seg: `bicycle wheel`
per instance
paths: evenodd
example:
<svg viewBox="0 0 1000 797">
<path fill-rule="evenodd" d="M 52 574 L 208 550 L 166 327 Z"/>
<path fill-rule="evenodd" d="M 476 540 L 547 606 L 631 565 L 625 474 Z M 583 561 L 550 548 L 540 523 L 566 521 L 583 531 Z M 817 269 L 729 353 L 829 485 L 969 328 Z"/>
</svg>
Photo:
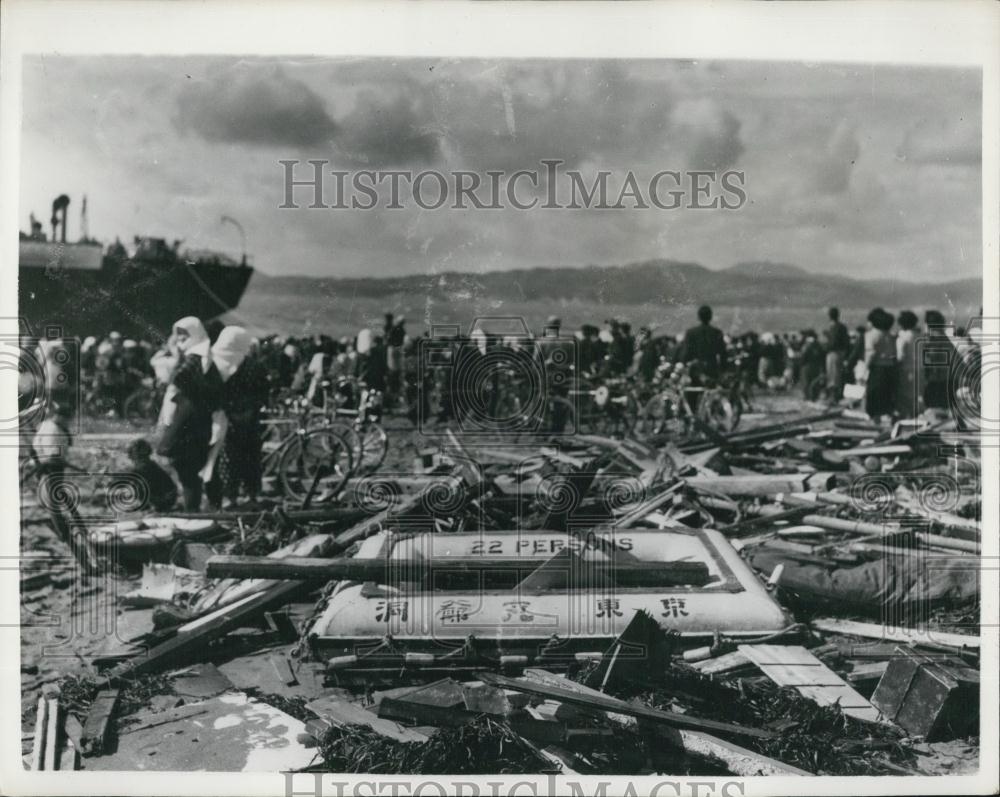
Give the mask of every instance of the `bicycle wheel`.
<svg viewBox="0 0 1000 797">
<path fill-rule="evenodd" d="M 641 439 L 649 436 L 668 435 L 677 436 L 686 434 L 688 430 L 687 414 L 680 398 L 670 390 L 655 396 L 646 403 L 635 426 L 635 435 Z"/>
<path fill-rule="evenodd" d="M 699 409 L 700 419 L 711 428 L 720 434 L 727 434 L 735 428 L 733 407 L 731 403 L 726 397 L 714 392 L 708 392 L 702 398 Z"/>
<path fill-rule="evenodd" d="M 744 408 L 743 401 L 739 393 L 730 396 L 729 400 L 731 405 L 733 414 L 732 418 L 730 431 L 735 431 L 740 422 Z"/>
<path fill-rule="evenodd" d="M 288 498 L 299 501 L 305 500 L 309 496 L 326 498 L 336 495 L 350 476 L 353 469 L 353 457 L 350 445 L 342 436 L 332 429 L 318 429 L 300 435 L 285 448 L 278 465 L 279 482 L 283 491 Z"/>
<path fill-rule="evenodd" d="M 101 392 L 95 390 L 85 395 L 83 399 L 81 411 L 84 416 L 98 418 L 106 415 L 114 409 L 114 403 L 108 396 Z"/>
<path fill-rule="evenodd" d="M 352 459 L 353 468 L 360 472 L 364 451 L 365 442 L 362 434 L 358 431 L 353 423 L 341 418 L 327 422 L 322 428 L 331 430 L 342 438 L 350 448 Z"/>
<path fill-rule="evenodd" d="M 370 423 L 363 429 L 360 463 L 358 469 L 361 474 L 368 474 L 377 470 L 383 462 L 387 454 L 388 448 L 388 436 L 383 427 L 377 423 Z"/>
<path fill-rule="evenodd" d="M 615 404 L 622 436 L 626 436 L 633 432 L 639 417 L 640 406 L 633 391 L 629 392 L 615 400 Z"/>
</svg>

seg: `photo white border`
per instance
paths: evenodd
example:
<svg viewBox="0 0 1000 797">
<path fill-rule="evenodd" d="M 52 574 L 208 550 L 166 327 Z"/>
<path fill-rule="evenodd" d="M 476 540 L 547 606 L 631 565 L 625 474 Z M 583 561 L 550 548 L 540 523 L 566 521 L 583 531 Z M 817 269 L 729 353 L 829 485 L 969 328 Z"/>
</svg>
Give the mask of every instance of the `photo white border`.
<svg viewBox="0 0 1000 797">
<path fill-rule="evenodd" d="M 979 66 L 983 71 L 983 142 L 982 151 L 984 310 L 986 317 L 1000 317 L 998 247 L 1000 239 L 1000 198 L 998 157 L 1000 106 L 1000 5 L 984 1 L 772 3 L 723 2 L 545 3 L 414 3 L 203 0 L 4 0 L 0 6 L 0 175 L 0 253 L 4 290 L 0 291 L 0 319 L 16 319 L 20 159 L 21 59 L 24 54 L 96 54 L 179 55 L 192 54 L 359 56 L 665 58 Z M 259 774 L 130 772 L 27 773 L 22 769 L 20 707 L 20 650 L 18 628 L 0 627 L 0 724 L 0 794 L 142 794 L 253 795 L 284 794 L 284 776 Z M 981 672 L 993 678 L 982 682 L 981 771 L 974 777 L 745 778 L 745 794 L 937 794 L 994 792 L 998 783 L 998 569 L 984 568 L 982 578 L 983 615 Z M 983 447 L 983 484 L 995 486 L 983 502 L 983 560 L 999 563 L 998 450 L 996 445 Z M 16 450 L 4 441 L 0 454 L 0 495 L 3 507 L 19 507 Z M 16 623 L 20 614 L 17 572 L 0 569 L 0 623 Z M 14 375 L 0 372 L 0 418 L 16 417 Z M 9 510 L 0 557 L 18 557 L 19 525 Z M 983 405 L 1000 408 L 997 372 L 984 373 Z M 639 794 L 665 777 L 613 779 L 623 785 L 631 780 Z M 499 776 L 458 778 L 482 784 L 503 780 Z M 371 776 L 337 776 L 347 782 L 371 781 Z M 610 777 L 587 777 L 580 780 L 595 784 Z M 543 794 L 550 781 L 542 776 L 538 793 Z M 709 780 L 669 777 L 671 781 Z M 532 779 L 512 776 L 510 783 Z"/>
</svg>

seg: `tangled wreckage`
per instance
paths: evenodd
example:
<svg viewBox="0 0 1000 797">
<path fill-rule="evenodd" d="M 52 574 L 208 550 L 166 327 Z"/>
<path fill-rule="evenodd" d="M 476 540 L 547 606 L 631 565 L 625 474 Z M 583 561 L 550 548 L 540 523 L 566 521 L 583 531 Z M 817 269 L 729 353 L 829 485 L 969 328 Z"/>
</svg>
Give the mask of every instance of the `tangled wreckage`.
<svg viewBox="0 0 1000 797">
<path fill-rule="evenodd" d="M 112 603 L 118 624 L 84 669 L 70 675 L 25 664 L 24 765 L 37 769 L 295 771 L 423 773 L 920 774 L 975 770 L 978 764 L 978 579 L 981 505 L 978 438 L 949 421 L 917 421 L 884 430 L 852 410 L 838 409 L 809 417 L 759 418 L 756 427 L 706 440 L 637 442 L 582 435 L 527 445 L 506 441 L 465 443 L 454 434 L 404 473 L 378 472 L 350 480 L 336 502 L 313 508 L 283 505 L 198 516 L 126 518 L 110 523 L 72 523 L 76 557 Z M 41 605 L 52 572 L 27 571 L 21 583 L 26 603 Z M 212 745 L 191 744 L 210 732 Z M 56 515 L 84 510 L 47 507 Z"/>
</svg>

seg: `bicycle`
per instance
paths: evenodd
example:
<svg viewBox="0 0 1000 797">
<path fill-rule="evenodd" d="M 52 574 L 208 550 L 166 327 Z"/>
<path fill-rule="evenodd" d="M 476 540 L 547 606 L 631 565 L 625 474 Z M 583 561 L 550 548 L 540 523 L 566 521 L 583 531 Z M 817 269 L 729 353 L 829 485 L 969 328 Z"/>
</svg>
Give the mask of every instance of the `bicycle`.
<svg viewBox="0 0 1000 797">
<path fill-rule="evenodd" d="M 382 391 L 368 388 L 362 383 L 345 378 L 338 381 L 336 389 L 331 391 L 332 384 L 328 379 L 320 383 L 323 394 L 323 409 L 327 422 L 333 427 L 338 429 L 351 444 L 353 457 L 359 474 L 366 475 L 378 469 L 384 461 L 388 452 L 388 436 L 381 422 L 383 399 Z M 357 407 L 352 407 L 354 394 L 358 396 Z"/>
<path fill-rule="evenodd" d="M 125 420 L 134 425 L 149 423 L 156 421 L 161 408 L 166 390 L 166 386 L 157 383 L 154 377 L 147 376 L 142 378 L 140 386 L 130 393 L 123 404 L 123 412 Z"/>
<path fill-rule="evenodd" d="M 636 433 L 641 436 L 657 436 L 690 437 L 701 433 L 707 436 L 716 436 L 732 432 L 738 424 L 741 412 L 740 402 L 734 403 L 731 399 L 733 387 L 723 388 L 716 385 L 700 386 L 693 383 L 685 365 L 677 364 L 666 377 L 665 382 L 643 408 L 636 426 Z"/>
<path fill-rule="evenodd" d="M 632 432 L 639 414 L 639 406 L 628 377 L 618 377 L 605 379 L 595 378 L 578 380 L 584 385 L 569 389 L 569 398 L 553 397 L 551 401 L 570 405 L 569 410 L 575 431 L 579 433 L 606 436 L 626 436 Z"/>
<path fill-rule="evenodd" d="M 288 425 L 289 420 L 280 420 L 269 425 L 277 432 L 278 440 L 275 445 L 265 436 L 262 464 L 262 476 L 276 478 L 285 497 L 298 501 L 310 501 L 317 495 L 332 496 L 337 494 L 354 472 L 354 460 L 351 443 L 331 424 L 324 422 L 317 426 L 310 426 L 311 411 L 300 407 L 292 421 L 296 428 L 281 436 L 280 425 Z"/>
</svg>

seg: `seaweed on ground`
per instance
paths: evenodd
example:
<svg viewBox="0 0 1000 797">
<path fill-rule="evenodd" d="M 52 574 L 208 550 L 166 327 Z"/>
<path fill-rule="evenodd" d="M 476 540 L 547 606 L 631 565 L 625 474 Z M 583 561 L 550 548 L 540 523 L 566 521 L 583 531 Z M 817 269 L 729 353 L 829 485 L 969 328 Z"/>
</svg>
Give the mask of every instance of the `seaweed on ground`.
<svg viewBox="0 0 1000 797">
<path fill-rule="evenodd" d="M 353 725 L 329 728 L 318 743 L 325 770 L 338 772 L 398 774 L 528 774 L 551 770 L 554 765 L 504 723 L 483 714 L 460 727 L 439 729 L 427 742 L 400 742 L 382 735 L 365 726 Z"/>
<path fill-rule="evenodd" d="M 165 674 L 145 674 L 124 681 L 120 691 L 117 713 L 120 716 L 126 716 L 146 707 L 153 696 L 174 694 L 172 683 Z M 59 681 L 59 701 L 62 708 L 83 721 L 99 691 L 103 688 L 107 688 L 107 683 L 87 676 L 67 675 Z"/>
<path fill-rule="evenodd" d="M 267 704 L 303 722 L 315 719 L 316 715 L 306 707 L 309 700 L 301 696 L 286 697 L 276 693 L 263 693 L 259 689 L 253 687 L 242 690 L 249 696 L 254 699 Z"/>
<path fill-rule="evenodd" d="M 790 688 L 782 688 L 770 682 L 739 679 L 734 686 L 682 667 L 670 666 L 655 683 L 649 683 L 619 692 L 616 696 L 637 698 L 644 704 L 666 709 L 681 709 L 691 716 L 774 730 L 779 734 L 773 739 L 755 739 L 745 742 L 750 748 L 762 754 L 819 774 L 850 775 L 897 773 L 900 766 L 912 766 L 915 756 L 902 742 L 903 732 L 891 726 L 866 722 L 844 714 L 839 706 L 821 706 Z"/>
</svg>

